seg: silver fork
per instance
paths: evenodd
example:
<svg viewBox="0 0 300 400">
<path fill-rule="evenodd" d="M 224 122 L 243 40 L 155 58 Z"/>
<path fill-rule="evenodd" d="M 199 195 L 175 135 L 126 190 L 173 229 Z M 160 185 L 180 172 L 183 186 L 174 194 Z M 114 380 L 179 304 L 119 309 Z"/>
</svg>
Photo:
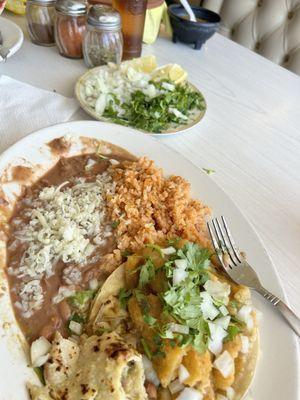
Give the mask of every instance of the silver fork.
<svg viewBox="0 0 300 400">
<path fill-rule="evenodd" d="M 9 56 L 10 51 L 11 50 L 7 47 L 3 45 L 3 39 L 1 31 L 0 32 L 0 56 L 5 62 L 7 59 L 8 54 Z"/>
<path fill-rule="evenodd" d="M 256 273 L 246 260 L 244 255 L 239 251 L 234 241 L 224 217 L 222 216 L 220 221 L 216 218 L 207 223 L 208 229 L 219 261 L 224 271 L 235 283 L 243 285 L 255 290 L 273 305 L 282 315 L 289 324 L 296 334 L 300 337 L 300 320 L 292 310 L 281 300 L 263 287 Z"/>
</svg>

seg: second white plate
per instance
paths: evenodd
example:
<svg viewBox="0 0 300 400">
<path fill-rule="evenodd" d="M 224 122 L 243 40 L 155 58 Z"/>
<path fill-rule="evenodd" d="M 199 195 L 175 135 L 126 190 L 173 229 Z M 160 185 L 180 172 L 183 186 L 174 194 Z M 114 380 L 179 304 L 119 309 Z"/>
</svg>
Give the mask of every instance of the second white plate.
<svg viewBox="0 0 300 400">
<path fill-rule="evenodd" d="M 200 122 L 204 116 L 207 108 L 207 105 L 203 95 L 195 86 L 188 82 L 188 83 L 192 90 L 201 94 L 203 99 L 204 110 L 200 110 L 196 112 L 192 119 L 188 122 L 169 129 L 160 133 L 150 132 L 140 129 L 141 132 L 152 135 L 157 137 L 168 136 L 186 132 L 187 131 L 192 128 Z M 84 100 L 81 91 L 82 85 L 85 80 L 99 71 L 98 70 L 106 67 L 101 66 L 89 70 L 79 78 L 76 84 L 75 89 L 75 94 L 80 104 L 84 111 L 97 120 L 105 122 L 112 123 L 109 118 L 106 118 L 98 115 L 95 110 L 88 105 Z"/>
<path fill-rule="evenodd" d="M 9 58 L 13 55 L 19 50 L 22 45 L 24 38 L 23 32 L 22 31 L 19 27 L 19 26 L 14 23 L 6 18 L 2 17 L 0 17 L 0 29 L 3 39 L 3 45 L 8 48 L 10 49 L 10 53 L 8 54 L 8 58 Z M 0 56 L 0 62 L 4 61 L 3 60 Z"/>
</svg>

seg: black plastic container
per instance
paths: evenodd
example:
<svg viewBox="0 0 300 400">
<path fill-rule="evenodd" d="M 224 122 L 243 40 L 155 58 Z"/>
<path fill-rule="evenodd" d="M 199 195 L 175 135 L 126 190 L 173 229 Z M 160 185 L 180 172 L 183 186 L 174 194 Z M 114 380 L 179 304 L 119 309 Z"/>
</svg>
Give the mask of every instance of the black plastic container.
<svg viewBox="0 0 300 400">
<path fill-rule="evenodd" d="M 168 7 L 168 11 L 173 31 L 173 35 L 172 39 L 175 44 L 178 40 L 185 43 L 194 45 L 194 49 L 200 49 L 203 44 L 216 32 L 219 27 L 221 19 L 217 13 L 201 7 L 192 7 L 194 13 L 197 19 L 201 19 L 201 21 L 194 22 L 190 21 L 184 8 L 180 5 L 173 4 Z"/>
</svg>

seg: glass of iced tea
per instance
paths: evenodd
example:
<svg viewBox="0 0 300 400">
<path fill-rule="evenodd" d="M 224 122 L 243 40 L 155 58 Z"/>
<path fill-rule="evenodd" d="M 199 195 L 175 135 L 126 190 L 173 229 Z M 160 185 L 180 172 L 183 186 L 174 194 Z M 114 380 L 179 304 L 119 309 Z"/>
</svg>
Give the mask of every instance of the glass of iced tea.
<svg viewBox="0 0 300 400">
<path fill-rule="evenodd" d="M 141 55 L 143 34 L 146 10 L 147 6 L 147 0 L 113 0 L 112 4 L 115 9 L 118 10 L 121 15 L 122 21 L 122 30 L 124 43 L 123 54 L 123 60 L 126 60 L 138 57 Z"/>
</svg>

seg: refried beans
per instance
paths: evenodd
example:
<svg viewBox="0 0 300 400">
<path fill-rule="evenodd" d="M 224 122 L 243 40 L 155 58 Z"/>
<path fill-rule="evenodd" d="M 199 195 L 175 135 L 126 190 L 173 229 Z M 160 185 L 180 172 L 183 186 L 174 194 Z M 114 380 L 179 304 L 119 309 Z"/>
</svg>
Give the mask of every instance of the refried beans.
<svg viewBox="0 0 300 400">
<path fill-rule="evenodd" d="M 66 326 L 71 314 L 71 309 L 61 289 L 65 287 L 67 297 L 68 292 L 88 289 L 91 280 L 96 280 L 99 284 L 104 281 L 108 274 L 107 268 L 100 268 L 102 257 L 113 252 L 116 246 L 112 221 L 106 216 L 103 222 L 103 230 L 106 235 L 87 258 L 84 262 L 80 263 L 64 261 L 58 256 L 55 260 L 52 271 L 40 274 L 33 272 L 30 276 L 25 272 L 20 273 L 20 269 L 26 262 L 27 253 L 29 248 L 35 248 L 32 242 L 32 235 L 26 240 L 20 239 L 20 232 L 26 231 L 32 224 L 32 216 L 38 210 L 33 210 L 34 205 L 39 203 L 39 195 L 45 188 L 55 187 L 62 192 L 75 185 L 78 179 L 87 184 L 93 182 L 112 165 L 129 158 L 125 152 L 124 156 L 120 154 L 116 155 L 110 154 L 109 159 L 101 158 L 95 154 L 82 155 L 68 158 L 61 158 L 54 167 L 34 184 L 26 189 L 24 194 L 16 203 L 13 215 L 10 221 L 10 230 L 7 248 L 8 262 L 7 274 L 10 288 L 10 292 L 16 318 L 28 341 L 31 342 L 40 336 L 51 339 L 55 331 L 59 331 L 66 337 L 68 333 Z M 24 304 L 24 292 L 28 285 L 28 281 L 33 289 L 31 296 L 35 297 L 36 310 L 29 309 L 31 299 L 26 292 L 27 300 Z M 44 299 L 37 299 L 40 290 Z M 46 206 L 51 208 L 51 198 Z"/>
</svg>

